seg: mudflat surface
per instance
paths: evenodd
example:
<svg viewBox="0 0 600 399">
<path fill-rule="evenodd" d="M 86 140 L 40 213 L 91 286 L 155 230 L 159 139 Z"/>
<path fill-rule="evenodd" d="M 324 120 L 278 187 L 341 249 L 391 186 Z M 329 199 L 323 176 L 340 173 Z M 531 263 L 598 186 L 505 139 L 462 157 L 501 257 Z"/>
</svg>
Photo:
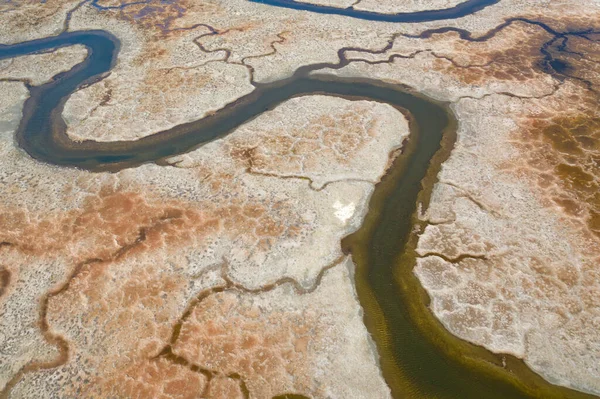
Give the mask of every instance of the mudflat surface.
<svg viewBox="0 0 600 399">
<path fill-rule="evenodd" d="M 19 138 L 36 92 L 47 85 L 60 85 L 91 56 L 82 44 L 0 59 L 0 386 L 6 398 L 55 397 L 266 398 L 292 394 L 315 398 L 470 397 L 466 380 L 490 381 L 522 397 L 583 397 L 600 394 L 600 198 L 600 115 L 598 109 L 600 46 L 600 2 L 557 1 L 546 4 L 504 0 L 453 19 L 433 19 L 415 23 L 389 23 L 243 0 L 190 2 L 49 1 L 42 3 L 12 1 L 1 8 L 0 52 L 18 43 L 83 30 L 105 31 L 116 39 L 117 51 L 109 70 L 69 92 L 40 132 L 53 140 L 57 131 L 71 147 L 124 148 L 235 108 L 236 101 L 289 82 L 310 71 L 346 82 L 369 82 L 371 99 L 314 91 L 281 101 L 212 141 L 128 164 L 124 162 L 109 171 L 79 169 L 47 159 L 33 159 Z M 415 116 L 377 96 L 377 87 L 408 91 L 448 111 L 449 146 L 433 158 L 418 201 L 395 204 L 392 187 L 408 176 L 419 131 Z M 400 301 L 418 345 L 456 373 L 434 372 L 446 391 L 434 392 L 415 361 L 403 362 L 389 343 L 403 333 L 391 324 L 385 301 Z M 317 3 L 329 7 L 363 10 L 382 15 L 452 9 L 461 1 L 371 2 L 364 0 L 349 4 L 338 1 Z M 368 254 L 398 243 L 400 260 L 386 261 L 390 285 L 414 294 L 379 298 L 365 273 L 378 273 Z M 379 215 L 399 215 L 390 206 L 413 214 L 406 235 L 379 237 L 369 232 Z M 350 253 L 342 251 L 341 240 L 359 229 L 355 240 Z"/>
</svg>

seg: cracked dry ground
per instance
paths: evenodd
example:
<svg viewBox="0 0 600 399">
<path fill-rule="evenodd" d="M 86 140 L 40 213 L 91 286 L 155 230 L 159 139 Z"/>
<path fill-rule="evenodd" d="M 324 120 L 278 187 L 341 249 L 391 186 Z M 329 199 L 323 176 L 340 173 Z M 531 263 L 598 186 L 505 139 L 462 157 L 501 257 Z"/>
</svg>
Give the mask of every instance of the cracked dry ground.
<svg viewBox="0 0 600 399">
<path fill-rule="evenodd" d="M 409 130 L 402 114 L 387 105 L 317 96 L 293 99 L 220 140 L 167 162 L 173 166 L 148 165 L 114 174 L 97 174 L 73 170 L 62 171 L 33 162 L 15 148 L 9 135 L 2 146 L 7 169 L 3 170 L 3 208 L 0 213 L 3 273 L 7 276 L 2 298 L 2 375 L 12 397 L 33 397 L 44 393 L 49 397 L 270 397 L 287 393 L 302 393 L 321 398 L 339 394 L 350 398 L 366 389 L 382 397 L 389 394 L 380 376 L 353 289 L 350 260 L 340 252 L 339 240 L 359 225 L 362 211 L 377 179 L 388 165 L 388 154 L 398 147 Z M 275 123 L 285 115 L 304 128 L 301 135 Z M 22 105 L 24 91 L 4 112 Z M 365 377 L 356 378 L 352 364 L 360 364 Z M 34 187 L 40 194 L 31 198 L 22 197 Z M 17 82 L 4 82 L 16 92 Z M 281 148 L 298 148 L 286 155 Z M 364 166 L 369 153 L 377 153 Z M 329 173 L 322 164 L 325 157 Z"/>
<path fill-rule="evenodd" d="M 596 394 L 600 392 L 599 346 L 600 298 L 600 231 L 598 227 L 598 207 L 600 131 L 598 108 L 598 30 L 596 14 L 588 19 L 551 19 L 524 17 L 508 20 L 490 31 L 477 35 L 453 28 L 434 29 L 418 35 L 398 35 L 380 52 L 355 51 L 345 55 L 353 63 L 337 73 L 352 76 L 361 73 L 407 84 L 453 102 L 452 108 L 461 122 L 453 154 L 443 166 L 433 193 L 429 209 L 422 216 L 424 227 L 417 246 L 418 260 L 414 271 L 432 298 L 431 310 L 449 330 L 460 337 L 500 353 L 508 353 L 524 359 L 531 368 L 552 382 Z M 416 66 L 425 64 L 429 69 L 431 82 L 410 75 Z"/>
<path fill-rule="evenodd" d="M 292 99 L 221 140 L 158 165 L 146 165 L 112 174 L 86 172 L 41 165 L 17 149 L 13 137 L 29 85 L 41 83 L 82 60 L 82 48 L 72 48 L 0 63 L 2 98 L 0 105 L 0 195 L 0 384 L 10 397 L 55 397 L 262 398 L 294 392 L 312 397 L 389 397 L 353 289 L 351 260 L 340 252 L 339 240 L 360 225 L 372 189 L 408 131 L 402 115 L 385 105 L 314 96 Z M 599 394 L 600 242 L 598 71 L 600 32 L 599 2 L 554 2 L 548 5 L 507 0 L 461 20 L 407 26 L 380 24 L 262 7 L 242 0 L 190 2 L 49 1 L 43 5 L 32 2 L 12 2 L 0 11 L 6 25 L 1 42 L 9 43 L 55 34 L 63 30 L 105 29 L 121 39 L 119 62 L 104 80 L 77 91 L 67 102 L 63 113 L 72 140 L 133 140 L 204 116 L 254 89 L 256 84 L 285 77 L 302 65 L 324 63 L 332 74 L 373 78 L 405 85 L 449 103 L 460 122 L 456 147 L 440 173 L 420 234 L 415 272 L 432 298 L 431 310 L 453 334 L 497 352 L 514 354 L 551 382 Z M 371 2 L 364 0 L 355 5 L 369 8 Z"/>
<path fill-rule="evenodd" d="M 488 85 L 486 92 L 458 96 L 453 106 L 459 120 L 466 121 L 459 131 L 459 138 L 453 154 L 443 166 L 428 210 L 423 216 L 426 226 L 419 239 L 416 274 L 432 297 L 432 310 L 449 330 L 459 336 L 497 352 L 515 354 L 550 381 L 596 394 L 600 392 L 599 346 L 600 298 L 600 232 L 598 228 L 600 141 L 597 86 L 600 81 L 596 59 L 598 47 L 594 26 L 576 21 L 545 21 L 511 20 L 487 35 L 485 41 L 465 35 L 462 40 L 454 43 L 454 53 L 435 52 L 431 69 L 444 71 L 463 83 Z M 441 30 L 424 35 L 430 40 L 446 40 L 456 32 Z M 524 82 L 537 82 L 529 86 L 516 88 Z"/>
</svg>

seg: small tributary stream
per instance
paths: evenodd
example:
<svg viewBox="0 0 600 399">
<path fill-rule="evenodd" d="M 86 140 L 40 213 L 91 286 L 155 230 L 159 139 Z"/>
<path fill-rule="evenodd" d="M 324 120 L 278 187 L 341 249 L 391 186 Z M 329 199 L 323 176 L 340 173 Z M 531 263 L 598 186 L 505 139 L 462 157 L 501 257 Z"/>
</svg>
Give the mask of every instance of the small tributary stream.
<svg viewBox="0 0 600 399">
<path fill-rule="evenodd" d="M 189 151 L 205 143 L 226 135 L 244 123 L 285 101 L 296 96 L 322 94 L 356 100 L 370 100 L 389 104 L 404 113 L 410 119 L 411 135 L 382 182 L 377 185 L 370 202 L 370 208 L 362 228 L 342 241 L 344 251 L 352 253 L 357 265 L 356 286 L 365 314 L 365 321 L 377 345 L 384 375 L 396 398 L 576 398 L 589 396 L 549 384 L 530 370 L 519 360 L 494 354 L 453 337 L 436 320 L 427 307 L 428 298 L 411 271 L 415 262 L 416 227 L 421 223 L 415 218 L 416 203 L 421 202 L 426 205 L 441 164 L 448 157 L 456 136 L 457 122 L 447 105 L 429 99 L 400 86 L 367 79 L 349 79 L 326 75 L 310 75 L 311 67 L 303 67 L 291 78 L 258 86 L 254 91 L 210 116 L 138 140 L 101 143 L 93 141 L 74 142 L 66 135 L 66 126 L 61 115 L 65 102 L 73 92 L 102 78 L 114 65 L 119 49 L 119 41 L 108 33 L 101 31 L 68 32 L 55 37 L 0 47 L 0 60 L 77 44 L 88 47 L 88 57 L 69 71 L 58 75 L 50 83 L 30 88 L 31 95 L 24 105 L 23 117 L 16 135 L 19 145 L 34 158 L 47 163 L 96 171 L 114 171 L 150 162 L 158 162 L 167 157 Z"/>
</svg>

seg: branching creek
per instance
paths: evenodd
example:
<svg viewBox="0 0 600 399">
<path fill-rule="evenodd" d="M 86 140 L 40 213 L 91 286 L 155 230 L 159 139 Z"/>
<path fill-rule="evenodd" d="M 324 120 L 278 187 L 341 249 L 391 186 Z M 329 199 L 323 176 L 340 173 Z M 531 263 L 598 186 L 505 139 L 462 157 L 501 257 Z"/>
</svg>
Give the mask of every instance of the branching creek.
<svg viewBox="0 0 600 399">
<path fill-rule="evenodd" d="M 342 78 L 313 72 L 325 68 L 341 68 L 350 62 L 343 55 L 349 48 L 339 50 L 340 62 L 336 64 L 319 64 L 301 67 L 290 78 L 266 84 L 257 84 L 254 91 L 211 115 L 138 140 L 103 143 L 92 141 L 74 142 L 66 135 L 66 125 L 61 115 L 65 103 L 71 94 L 102 79 L 115 63 L 119 49 L 119 41 L 109 33 L 102 31 L 67 32 L 54 37 L 0 47 L 0 60 L 77 44 L 87 46 L 88 57 L 69 71 L 56 76 L 47 84 L 30 88 L 30 98 L 25 102 L 22 119 L 16 135 L 17 144 L 35 159 L 52 164 L 95 171 L 115 171 L 149 162 L 161 163 L 167 157 L 186 152 L 225 135 L 264 112 L 293 97 L 316 94 L 342 97 L 351 100 L 370 100 L 389 104 L 404 113 L 410 122 L 411 135 L 382 180 L 375 188 L 363 226 L 341 242 L 345 253 L 351 253 L 356 264 L 356 285 L 366 324 L 377 345 L 383 374 L 395 398 L 588 398 L 592 396 L 550 384 L 533 372 L 519 359 L 506 355 L 498 355 L 454 337 L 437 320 L 428 308 L 428 297 L 412 272 L 415 261 L 416 232 L 425 227 L 416 215 L 417 203 L 426 208 L 441 165 L 448 157 L 454 145 L 458 123 L 448 105 L 420 95 L 409 88 L 368 79 Z M 414 13 L 412 22 L 461 16 L 497 2 L 493 0 L 471 0 L 458 7 L 458 13 Z M 288 0 L 250 0 L 285 7 L 298 3 Z M 277 397 L 305 397 L 290 394 Z"/>
</svg>

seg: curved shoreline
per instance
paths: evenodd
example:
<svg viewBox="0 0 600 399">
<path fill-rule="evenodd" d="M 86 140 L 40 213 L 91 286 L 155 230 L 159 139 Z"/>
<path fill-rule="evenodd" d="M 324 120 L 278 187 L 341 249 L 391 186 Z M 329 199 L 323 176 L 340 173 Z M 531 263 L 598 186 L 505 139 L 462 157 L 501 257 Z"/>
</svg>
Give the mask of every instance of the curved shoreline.
<svg viewBox="0 0 600 399">
<path fill-rule="evenodd" d="M 206 118 L 178 126 L 133 142 L 124 141 L 107 143 L 88 141 L 79 143 L 71 141 L 66 134 L 66 126 L 61 116 L 63 106 L 71 93 L 83 85 L 95 82 L 114 65 L 119 48 L 118 41 L 105 31 L 77 32 L 10 46 L 0 46 L 0 59 L 17 56 L 18 51 L 36 52 L 74 44 L 84 44 L 90 51 L 85 61 L 45 85 L 30 88 L 31 96 L 26 102 L 17 135 L 19 145 L 38 160 L 64 166 L 73 166 L 94 171 L 123 169 L 189 151 L 204 143 L 225 135 L 256 116 L 292 97 L 310 94 L 327 94 L 353 99 L 365 99 L 387 103 L 401 110 L 407 109 L 412 116 L 411 135 L 405 153 L 398 157 L 389 173 L 375 189 L 363 227 L 344 241 L 352 252 L 358 267 L 356 282 L 369 331 L 375 335 L 386 379 L 397 396 L 416 393 L 410 388 L 394 387 L 395 371 L 401 369 L 400 377 L 409 379 L 409 386 L 419 386 L 418 393 L 462 398 L 479 393 L 480 397 L 563 397 L 589 397 L 574 391 L 551 385 L 528 369 L 514 369 L 535 382 L 518 381 L 498 365 L 500 356 L 452 337 L 434 318 L 426 306 L 426 298 L 412 273 L 411 248 L 414 236 L 408 236 L 415 222 L 413 218 L 418 197 L 426 203 L 439 166 L 452 149 L 456 123 L 446 104 L 437 103 L 398 86 L 367 79 L 351 79 L 309 74 L 324 65 L 315 65 L 301 68 L 289 79 L 258 86 L 256 90 Z M 390 340 L 410 336 L 424 342 L 403 347 L 415 354 L 409 361 L 396 349 L 388 350 Z M 400 325 L 386 313 L 385 305 L 401 303 L 406 324 Z M 389 236 L 385 227 L 383 239 L 378 239 L 377 228 L 385 222 L 395 224 L 399 234 Z M 373 256 L 383 256 L 388 269 L 374 268 Z M 482 360 L 460 360 L 466 351 Z M 431 374 L 422 372 L 424 368 L 436 369 L 437 379 L 430 379 Z M 382 288 L 391 281 L 396 281 L 392 288 L 395 296 Z M 495 387 L 495 394 L 480 396 L 491 386 Z M 398 255 L 404 267 L 399 271 L 396 262 Z M 440 140 L 444 141 L 445 148 L 439 153 Z M 425 150 L 425 155 L 418 155 L 418 149 Z M 515 359 L 511 364 L 523 363 Z M 373 282 L 384 285 L 374 287 Z M 435 331 L 426 330 L 433 325 Z"/>
<path fill-rule="evenodd" d="M 472 14 L 489 6 L 497 3 L 501 0 L 467 0 L 451 8 L 391 14 L 381 13 L 370 11 L 359 10 L 352 7 L 342 8 L 307 3 L 303 3 L 293 0 L 248 0 L 256 3 L 302 11 L 306 11 L 330 15 L 338 15 L 371 21 L 401 23 L 413 23 L 460 18 Z"/>
</svg>

